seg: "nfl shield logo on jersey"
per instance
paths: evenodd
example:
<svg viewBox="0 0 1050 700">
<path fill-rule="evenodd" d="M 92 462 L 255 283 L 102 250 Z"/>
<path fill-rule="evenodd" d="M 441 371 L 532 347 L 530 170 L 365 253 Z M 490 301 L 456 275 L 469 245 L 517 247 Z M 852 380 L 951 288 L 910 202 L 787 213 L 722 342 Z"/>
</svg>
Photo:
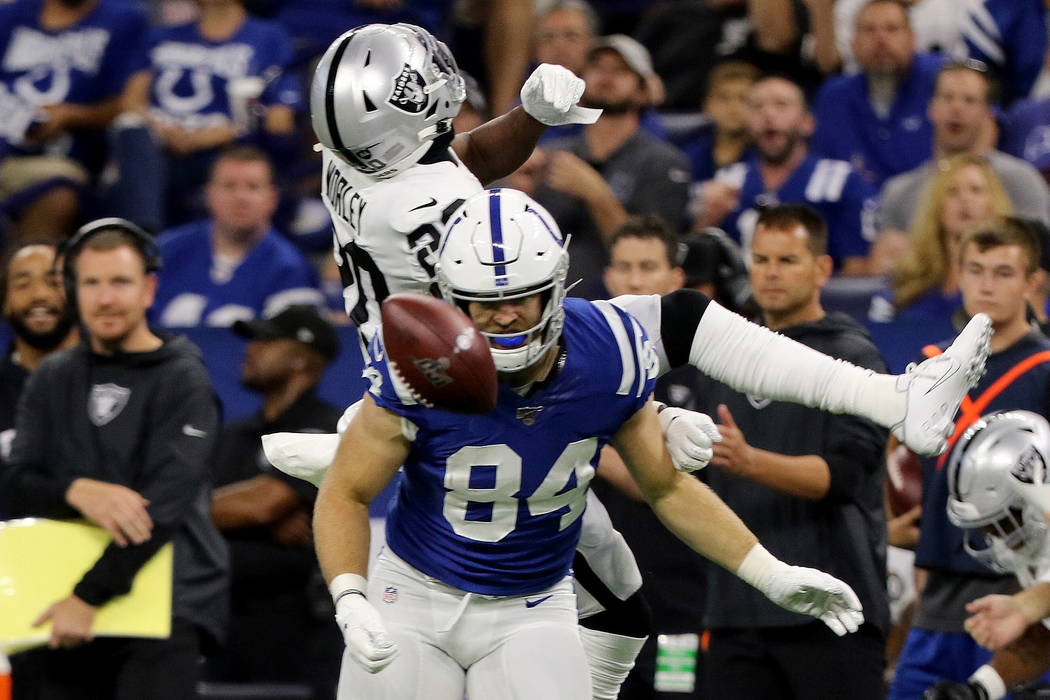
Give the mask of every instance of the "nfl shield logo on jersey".
<svg viewBox="0 0 1050 700">
<path fill-rule="evenodd" d="M 97 428 L 105 425 L 115 418 L 125 408 L 132 390 L 110 383 L 92 386 L 88 399 L 88 414 L 91 421 Z"/>
<path fill-rule="evenodd" d="M 382 598 L 384 603 L 389 604 L 395 603 L 398 597 L 398 589 L 393 586 L 387 586 L 384 590 Z"/>
<path fill-rule="evenodd" d="M 422 112 L 426 105 L 427 99 L 424 91 L 425 83 L 420 73 L 409 66 L 405 64 L 401 72 L 395 80 L 394 89 L 388 101 L 393 107 L 412 114 L 416 114 Z"/>
</svg>

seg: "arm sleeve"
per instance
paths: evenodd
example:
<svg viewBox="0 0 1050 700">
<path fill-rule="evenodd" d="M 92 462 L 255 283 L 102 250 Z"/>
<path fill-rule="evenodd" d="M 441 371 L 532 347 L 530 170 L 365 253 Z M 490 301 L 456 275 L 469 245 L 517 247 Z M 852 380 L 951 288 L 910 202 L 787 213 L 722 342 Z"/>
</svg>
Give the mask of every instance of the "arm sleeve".
<svg viewBox="0 0 1050 700">
<path fill-rule="evenodd" d="M 110 545 L 73 591 L 90 605 L 101 605 L 114 596 L 128 592 L 136 572 L 179 528 L 207 482 L 211 459 L 220 424 L 217 400 L 203 366 L 193 364 L 163 383 L 165 391 L 151 407 L 143 470 L 135 486 L 137 491 L 151 502 L 147 509 L 155 525 L 150 540 L 141 545 L 122 548 Z M 183 426 L 192 426 L 192 431 L 183 430 Z"/>
<path fill-rule="evenodd" d="M 0 481 L 0 492 L 6 505 L 5 512 L 14 517 L 26 517 L 30 516 L 60 518 L 79 517 L 79 513 L 65 502 L 65 494 L 75 477 L 67 475 L 56 476 L 47 463 L 47 446 L 51 440 L 62 439 L 51 432 L 52 422 L 48 417 L 46 395 L 55 376 L 45 368 L 40 368 L 31 375 L 20 397 L 16 418 L 16 432 L 6 473 Z"/>
</svg>

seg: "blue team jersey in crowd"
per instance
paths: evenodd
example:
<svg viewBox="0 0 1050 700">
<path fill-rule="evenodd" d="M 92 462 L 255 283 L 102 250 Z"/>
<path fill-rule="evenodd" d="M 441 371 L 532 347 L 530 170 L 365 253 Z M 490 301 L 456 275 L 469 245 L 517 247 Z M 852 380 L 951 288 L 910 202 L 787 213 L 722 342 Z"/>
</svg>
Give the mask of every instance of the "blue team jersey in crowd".
<svg viewBox="0 0 1050 700">
<path fill-rule="evenodd" d="M 607 303 L 568 298 L 563 332 L 564 366 L 552 379 L 525 397 L 500 384 L 498 406 L 489 414 L 469 416 L 425 408 L 414 402 L 388 368 L 379 333 L 373 340 L 370 351 L 371 392 L 376 403 L 410 420 L 417 430 L 400 486 L 388 514 L 386 532 L 389 548 L 417 569 L 463 590 L 489 595 L 517 595 L 540 591 L 557 582 L 569 572 L 578 538 L 588 488 L 602 446 L 646 403 L 655 385 L 656 355 L 637 319 Z"/>
<path fill-rule="evenodd" d="M 779 189 L 773 192 L 766 192 L 762 179 L 757 156 L 720 170 L 715 178 L 739 186 L 740 192 L 738 206 L 727 215 L 720 228 L 749 251 L 760 208 L 783 203 L 805 203 L 816 209 L 826 221 L 829 233 L 828 252 L 838 266 L 848 256 L 866 256 L 876 232 L 877 198 L 874 188 L 854 171 L 848 162 L 821 158 L 808 155 Z"/>
<path fill-rule="evenodd" d="M 1011 109 L 1001 125 L 1000 150 L 1029 162 L 1046 177 L 1050 172 L 1050 97 L 1036 100 L 1023 100 L 1016 103 Z"/>
<path fill-rule="evenodd" d="M 316 272 L 295 246 L 272 229 L 232 268 L 215 259 L 211 243 L 211 221 L 199 221 L 178 228 L 158 236 L 158 244 L 164 262 L 150 318 L 164 327 L 187 327 L 200 325 L 229 326 L 235 321 L 270 315 L 291 304 L 323 305 L 323 296 L 319 290 Z"/>
<path fill-rule="evenodd" d="M 195 23 L 157 29 L 151 40 L 150 58 L 156 74 L 151 89 L 151 106 L 159 117 L 192 128 L 222 125 L 232 121 L 241 122 L 252 115 L 244 114 L 246 100 L 266 105 L 284 104 L 297 109 L 303 99 L 298 78 L 284 70 L 292 57 L 291 42 L 284 29 L 275 22 L 249 17 L 230 38 L 216 41 L 202 37 Z M 231 93 L 253 82 L 260 93 L 253 98 L 231 99 Z"/>
<path fill-rule="evenodd" d="M 39 150 L 20 142 L 27 124 L 21 123 L 19 130 L 11 130 L 6 105 L 15 113 L 19 104 L 37 107 L 61 103 L 94 104 L 121 94 L 129 76 L 148 67 L 145 38 L 148 32 L 148 21 L 144 13 L 121 0 L 103 0 L 79 22 L 68 28 L 56 31 L 41 28 L 39 21 L 44 0 L 19 0 L 10 4 L 0 4 L 0 124 L 0 138 L 12 152 L 32 153 Z M 48 151 L 66 153 L 79 158 L 84 144 L 66 135 L 48 145 Z"/>
<path fill-rule="evenodd" d="M 1041 69 L 1047 49 L 1046 9 L 1043 0 L 967 0 L 964 20 L 960 30 L 970 57 L 983 61 L 995 70 L 1002 84 L 1003 102 L 1008 104 L 1017 99 L 1027 97 Z"/>
<path fill-rule="evenodd" d="M 944 60 L 943 55 L 917 54 L 907 75 L 898 87 L 897 95 L 886 118 L 877 116 L 869 100 L 867 77 L 863 73 L 828 79 L 818 92 L 813 111 L 817 125 L 809 147 L 814 154 L 850 162 L 857 172 L 878 188 L 888 178 L 915 168 L 930 158 L 932 150 L 932 126 L 926 114 L 928 103 L 933 93 L 935 78 Z"/>
</svg>

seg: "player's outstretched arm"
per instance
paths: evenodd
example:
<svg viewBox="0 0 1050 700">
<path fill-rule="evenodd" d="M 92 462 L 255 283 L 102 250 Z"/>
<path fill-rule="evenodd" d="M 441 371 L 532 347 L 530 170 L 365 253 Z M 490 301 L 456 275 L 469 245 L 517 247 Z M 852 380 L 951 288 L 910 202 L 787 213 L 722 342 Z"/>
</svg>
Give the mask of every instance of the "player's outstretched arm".
<svg viewBox="0 0 1050 700">
<path fill-rule="evenodd" d="M 509 175 L 528 159 L 547 126 L 577 123 L 594 123 L 602 110 L 582 108 L 577 104 L 584 91 L 585 83 L 565 67 L 543 64 L 534 70 L 523 86 L 521 92 L 522 105 L 463 134 L 457 135 L 452 144 L 452 148 L 472 173 L 484 184 Z"/>
<path fill-rule="evenodd" d="M 367 599 L 366 573 L 369 549 L 369 504 L 394 476 L 408 454 L 411 443 L 403 436 L 401 418 L 378 406 L 367 394 L 358 414 L 347 428 L 334 459 L 321 484 L 314 509 L 314 536 L 318 559 L 336 605 L 336 617 L 351 657 L 369 672 L 377 672 L 389 664 L 397 653 L 397 646 L 389 637 L 378 613 Z"/>
<path fill-rule="evenodd" d="M 704 484 L 675 470 L 670 455 L 663 446 L 659 420 L 650 401 L 621 427 L 612 441 L 653 510 L 668 529 L 691 548 L 747 581 L 776 603 L 790 610 L 820 618 L 838 635 L 856 631 L 863 620 L 859 600 L 847 584 L 819 570 L 788 565 L 774 557 L 759 544 L 757 538 L 725 503 Z"/>
</svg>

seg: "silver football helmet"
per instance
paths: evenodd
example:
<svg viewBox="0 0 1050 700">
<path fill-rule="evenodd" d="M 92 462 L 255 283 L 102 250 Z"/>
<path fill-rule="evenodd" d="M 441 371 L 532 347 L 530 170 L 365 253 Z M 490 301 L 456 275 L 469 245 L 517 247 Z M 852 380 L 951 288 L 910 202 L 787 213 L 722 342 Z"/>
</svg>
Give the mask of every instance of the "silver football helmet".
<svg viewBox="0 0 1050 700">
<path fill-rule="evenodd" d="M 971 556 L 998 572 L 1015 572 L 1023 562 L 1036 556 L 1047 543 L 1048 525 L 1046 517 L 1050 475 L 1050 424 L 1040 414 L 1020 410 L 993 413 L 981 418 L 967 429 L 954 448 L 949 462 L 947 515 L 952 524 L 964 529 L 964 548 Z"/>
<path fill-rule="evenodd" d="M 354 168 L 375 178 L 387 178 L 418 162 L 435 138 L 451 131 L 451 120 L 458 112 L 465 97 L 464 83 L 450 50 L 423 28 L 401 23 L 392 25 L 378 24 L 365 25 L 348 31 L 333 42 L 321 59 L 314 73 L 310 95 L 312 124 L 320 143 L 339 154 Z"/>
<path fill-rule="evenodd" d="M 526 330 L 509 333 L 486 333 L 497 370 L 503 372 L 514 372 L 527 368 L 539 360 L 558 341 L 564 321 L 565 282 L 568 270 L 567 244 L 553 218 L 543 207 L 521 192 L 507 189 L 494 189 L 471 195 L 452 216 L 440 243 L 436 275 L 443 298 L 468 311 L 469 303 L 517 299 L 542 293 L 542 314 L 538 323 Z"/>
</svg>

